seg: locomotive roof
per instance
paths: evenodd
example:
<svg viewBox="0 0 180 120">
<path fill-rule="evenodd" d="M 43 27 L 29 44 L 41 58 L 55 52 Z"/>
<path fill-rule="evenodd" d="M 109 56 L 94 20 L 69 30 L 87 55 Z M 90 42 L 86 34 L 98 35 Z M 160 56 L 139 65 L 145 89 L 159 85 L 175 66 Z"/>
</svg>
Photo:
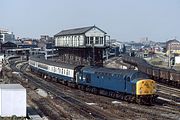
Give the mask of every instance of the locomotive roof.
<svg viewBox="0 0 180 120">
<path fill-rule="evenodd" d="M 123 69 L 116 69 L 112 68 L 98 67 L 90 67 L 89 66 L 81 68 L 83 69 L 83 71 L 91 73 L 103 73 L 116 74 L 130 77 L 134 74 L 139 73 L 139 72 L 135 70 Z"/>
<path fill-rule="evenodd" d="M 37 57 L 33 56 L 35 57 L 30 57 L 30 60 L 32 60 L 42 63 L 54 66 L 59 67 L 67 68 L 72 69 L 73 69 L 77 66 L 71 64 L 63 63 L 53 61 L 47 60 L 43 58 L 39 57 L 35 56 Z"/>
</svg>

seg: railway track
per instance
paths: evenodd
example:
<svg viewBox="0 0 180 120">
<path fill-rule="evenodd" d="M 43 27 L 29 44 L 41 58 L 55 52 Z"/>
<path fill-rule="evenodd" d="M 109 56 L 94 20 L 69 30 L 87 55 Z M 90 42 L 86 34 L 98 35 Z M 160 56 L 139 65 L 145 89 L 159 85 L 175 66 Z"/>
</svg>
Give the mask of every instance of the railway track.
<svg viewBox="0 0 180 120">
<path fill-rule="evenodd" d="M 37 87 L 42 89 L 48 92 L 49 92 L 58 99 L 61 99 L 59 100 L 63 101 L 68 104 L 82 115 L 89 119 L 116 119 L 119 117 L 117 116 L 113 116 L 115 115 L 109 114 L 107 113 L 87 105 L 87 104 L 84 103 L 80 101 L 79 100 L 65 94 L 61 91 L 59 89 L 57 86 L 52 86 L 54 85 L 50 84 L 46 81 L 41 81 L 35 78 L 34 78 L 26 73 L 24 72 L 26 67 L 24 67 L 28 64 L 21 66 L 21 70 L 19 70 L 17 71 L 17 68 L 16 71 L 19 72 L 23 73 L 23 77 L 24 75 L 25 79 L 27 79 Z"/>
<path fill-rule="evenodd" d="M 154 119 L 173 119 L 173 117 L 174 116 L 166 116 L 166 114 L 171 115 L 178 114 L 178 112 L 172 112 L 173 110 L 177 111 L 177 109 L 166 106 L 157 106 L 157 105 L 150 107 L 146 106 L 142 106 L 131 104 L 127 104 L 126 102 L 122 102 L 122 104 L 116 105 L 112 105 L 111 100 L 113 100 L 114 99 L 103 97 L 102 99 L 102 96 L 98 96 L 101 100 L 99 104 L 106 108 L 107 107 L 112 109 L 112 113 L 115 109 L 117 114 L 117 110 L 119 114 L 118 114 L 121 119 L 125 117 L 126 115 L 126 118 L 139 118 L 135 116 L 146 116 L 147 118 Z M 86 99 L 91 99 L 88 101 L 96 101 L 94 95 L 89 95 L 87 96 L 88 98 Z M 80 92 L 78 92 L 73 95 L 75 96 L 79 96 L 81 95 L 76 94 Z M 113 117 L 109 117 L 109 119 L 114 119 Z M 87 118 L 91 119 L 95 119 L 93 118 L 87 117 Z M 58 87 L 60 86 L 56 83 L 57 84 L 56 87 Z M 48 81 L 46 84 L 50 84 Z M 174 118 L 178 118 L 178 115 L 177 117 L 175 116 Z M 71 101 L 71 97 L 70 100 L 68 101 Z M 76 100 L 77 98 L 79 102 L 79 100 L 77 97 Z M 67 95 L 70 96 L 70 94 Z M 107 100 L 109 99 L 110 101 Z M 25 71 L 24 69 L 23 71 Z M 53 86 L 52 84 L 51 86 Z M 71 104 L 70 106 L 72 106 Z M 128 115 L 127 113 L 128 111 Z M 89 111 L 88 112 L 89 114 Z"/>
<path fill-rule="evenodd" d="M 172 95 L 179 96 L 180 98 L 180 89 L 169 87 L 164 85 L 158 84 L 157 83 L 157 88 L 161 90 L 167 90 L 165 91 Z"/>
<path fill-rule="evenodd" d="M 121 57 L 116 57 L 112 58 L 108 60 L 105 61 L 104 66 L 106 67 L 110 67 L 122 69 L 133 69 L 131 65 L 123 62 Z"/>
<path fill-rule="evenodd" d="M 165 101 L 169 101 L 168 102 L 176 105 L 180 107 L 180 90 L 179 89 L 166 86 L 165 85 L 157 84 L 157 93 L 159 96 L 164 98 L 168 100 Z"/>
</svg>

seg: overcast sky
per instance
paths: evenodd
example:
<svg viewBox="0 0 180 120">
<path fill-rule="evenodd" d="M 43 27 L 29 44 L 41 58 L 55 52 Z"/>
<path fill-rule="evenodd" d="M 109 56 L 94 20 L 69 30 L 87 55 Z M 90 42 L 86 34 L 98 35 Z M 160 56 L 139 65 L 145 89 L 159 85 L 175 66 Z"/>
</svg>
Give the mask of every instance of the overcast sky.
<svg viewBox="0 0 180 120">
<path fill-rule="evenodd" d="M 23 37 L 40 38 L 40 35 L 45 34 L 52 36 L 64 29 L 95 25 L 103 30 L 108 33 L 111 37 L 120 41 L 137 41 L 143 38 L 143 37 L 147 37 L 151 40 L 158 41 L 166 41 L 175 37 L 180 41 L 180 0 L 0 0 L 0 28 L 6 28 L 10 31 L 14 32 L 17 37 Z"/>
</svg>

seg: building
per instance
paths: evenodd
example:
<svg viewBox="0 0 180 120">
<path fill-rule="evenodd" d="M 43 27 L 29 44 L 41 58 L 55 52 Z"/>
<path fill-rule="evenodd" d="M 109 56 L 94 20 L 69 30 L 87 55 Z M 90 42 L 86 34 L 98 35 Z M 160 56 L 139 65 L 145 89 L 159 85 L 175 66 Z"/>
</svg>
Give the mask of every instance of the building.
<svg viewBox="0 0 180 120">
<path fill-rule="evenodd" d="M 47 35 L 41 35 L 40 38 L 41 41 L 45 41 L 49 43 L 49 42 L 54 43 L 54 38 Z"/>
<path fill-rule="evenodd" d="M 74 29 L 64 30 L 60 32 L 54 36 L 55 38 L 55 46 L 60 47 L 92 47 L 93 45 L 99 47 L 104 47 L 106 43 L 106 39 L 105 41 L 106 36 L 104 35 L 107 33 L 95 26 L 91 26 L 89 27 L 78 28 Z"/>
<path fill-rule="evenodd" d="M 104 49 L 108 46 L 106 43 L 106 32 L 95 26 L 91 26 L 87 27 L 77 28 L 73 29 L 63 30 L 55 35 L 54 34 L 55 42 L 55 47 L 59 49 L 59 53 L 60 59 L 61 61 L 79 65 L 98 65 L 102 66 L 103 62 L 103 49 Z"/>
<path fill-rule="evenodd" d="M 15 40 L 15 36 L 12 32 L 8 32 L 8 30 L 4 30 L 0 29 L 0 40 L 2 43 L 10 41 L 11 42 L 13 42 Z"/>
<path fill-rule="evenodd" d="M 40 39 L 48 41 L 50 38 L 48 35 L 42 35 L 41 34 Z"/>
<path fill-rule="evenodd" d="M 114 39 L 109 40 L 111 41 L 110 44 L 109 48 L 105 50 L 103 54 L 103 58 L 106 59 L 111 58 L 109 57 L 119 56 L 121 52 L 122 53 L 123 52 L 123 48 L 124 44 L 121 42 Z"/>
<path fill-rule="evenodd" d="M 16 44 L 13 42 L 8 41 L 8 42 L 3 43 L 1 46 L 1 52 L 3 53 L 7 51 L 9 49 L 13 49 L 17 48 L 17 44 Z"/>
<path fill-rule="evenodd" d="M 22 39 L 21 39 L 17 41 L 16 42 L 18 48 L 37 48 L 38 46 L 38 40 L 29 38 L 24 38 Z"/>
<path fill-rule="evenodd" d="M 174 39 L 172 40 L 170 40 L 166 42 L 166 54 L 169 55 L 171 53 L 176 54 L 180 54 L 180 42 L 178 40 Z"/>
<path fill-rule="evenodd" d="M 38 47 L 42 49 L 42 50 L 51 49 L 52 49 L 53 46 L 54 48 L 55 41 L 54 43 L 54 38 L 52 37 L 47 36 L 49 35 L 42 35 L 41 34 L 40 39 L 38 43 Z"/>
</svg>

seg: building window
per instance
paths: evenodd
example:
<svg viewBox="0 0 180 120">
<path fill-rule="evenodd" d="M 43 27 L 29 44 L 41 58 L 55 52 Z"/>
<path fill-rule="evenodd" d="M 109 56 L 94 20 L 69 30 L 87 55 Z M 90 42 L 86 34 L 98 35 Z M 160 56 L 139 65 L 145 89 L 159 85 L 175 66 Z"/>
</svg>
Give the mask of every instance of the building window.
<svg viewBox="0 0 180 120">
<path fill-rule="evenodd" d="M 73 36 L 74 42 L 74 46 L 76 46 L 76 36 Z"/>
<path fill-rule="evenodd" d="M 86 37 L 86 44 L 89 44 L 89 37 Z"/>
<path fill-rule="evenodd" d="M 78 46 L 80 46 L 80 36 L 77 37 L 78 41 Z"/>
<path fill-rule="evenodd" d="M 99 37 L 95 37 L 95 44 L 99 44 Z"/>
<path fill-rule="evenodd" d="M 100 37 L 100 44 L 103 44 L 103 37 Z"/>
<path fill-rule="evenodd" d="M 91 44 L 95 43 L 93 42 L 94 38 L 92 37 L 90 37 L 90 44 Z"/>
</svg>

